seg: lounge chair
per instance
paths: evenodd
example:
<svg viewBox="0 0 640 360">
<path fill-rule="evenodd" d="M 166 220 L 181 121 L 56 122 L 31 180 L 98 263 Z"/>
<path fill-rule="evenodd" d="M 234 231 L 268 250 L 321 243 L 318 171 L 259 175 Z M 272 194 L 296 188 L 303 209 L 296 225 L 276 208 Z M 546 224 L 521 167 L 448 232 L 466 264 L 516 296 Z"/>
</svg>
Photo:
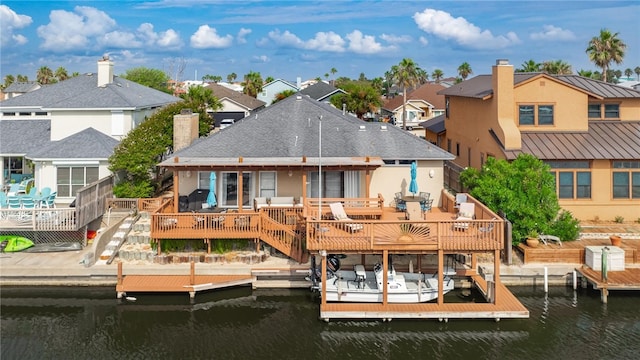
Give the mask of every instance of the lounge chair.
<svg viewBox="0 0 640 360">
<path fill-rule="evenodd" d="M 345 211 L 343 205 L 339 202 L 329 204 L 333 216 L 335 220 L 341 221 L 345 221 L 344 225 L 352 232 L 359 231 L 365 227 L 361 224 L 355 223 L 348 223 L 354 220 L 348 217 Z"/>
<path fill-rule="evenodd" d="M 271 197 L 269 202 L 269 206 L 284 207 L 293 207 L 294 205 L 294 197 L 292 196 L 290 197 Z"/>
<path fill-rule="evenodd" d="M 455 197 L 455 204 L 454 208 L 458 209 L 460 208 L 460 204 L 468 202 L 467 201 L 467 194 L 463 193 L 457 193 Z"/>
<path fill-rule="evenodd" d="M 411 220 L 415 221 L 424 220 L 423 213 L 420 204 L 417 202 L 408 202 L 407 205 L 406 216 L 405 216 L 407 220 Z"/>
<path fill-rule="evenodd" d="M 561 247 L 562 247 L 562 243 L 559 237 L 552 235 L 540 234 L 538 238 L 543 244 L 548 245 L 548 242 L 555 242 Z"/>
<path fill-rule="evenodd" d="M 470 221 L 474 219 L 475 215 L 475 205 L 472 203 L 462 202 L 459 207 L 460 210 L 458 215 L 454 224 L 454 230 L 467 230 L 469 227 Z"/>
<path fill-rule="evenodd" d="M 254 199 L 254 210 L 257 211 L 261 208 L 264 207 L 268 206 L 267 198 L 265 197 L 257 197 L 255 198 Z"/>
</svg>

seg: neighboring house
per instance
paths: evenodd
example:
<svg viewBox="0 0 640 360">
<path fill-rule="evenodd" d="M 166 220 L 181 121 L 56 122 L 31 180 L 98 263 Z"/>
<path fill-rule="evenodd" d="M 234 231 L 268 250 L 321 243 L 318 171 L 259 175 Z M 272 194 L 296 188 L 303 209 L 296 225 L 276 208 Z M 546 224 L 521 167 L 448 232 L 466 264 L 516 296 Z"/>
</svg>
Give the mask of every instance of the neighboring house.
<svg viewBox="0 0 640 360">
<path fill-rule="evenodd" d="M 446 88 L 438 84 L 427 83 L 412 91 L 407 93 L 405 108 L 406 114 L 406 125 L 408 130 L 412 130 L 420 127 L 420 123 L 439 115 L 444 114 L 445 108 L 444 96 L 437 93 Z M 391 115 L 395 120 L 395 125 L 401 128 L 403 127 L 402 115 L 403 109 L 403 97 L 401 94 L 385 101 L 383 108 L 383 115 Z"/>
<path fill-rule="evenodd" d="M 217 174 L 216 193 L 218 206 L 226 208 L 238 208 L 239 201 L 246 208 L 251 208 L 255 197 L 288 197 L 303 198 L 310 197 L 339 198 L 375 197 L 382 193 L 386 205 L 391 207 L 396 191 L 409 196 L 410 164 L 417 160 L 419 191 L 430 192 L 435 206 L 439 206 L 443 181 L 443 162 L 455 158 L 451 154 L 413 135 L 387 124 L 363 122 L 329 105 L 300 94 L 285 99 L 222 131 L 194 141 L 190 146 L 178 151 L 159 165 L 178 174 L 174 187 L 180 196 L 187 196 L 197 189 L 209 189 L 211 170 Z M 320 183 L 323 190 L 319 194 Z"/>
<path fill-rule="evenodd" d="M 88 181 L 86 174 L 96 169 L 102 177 L 101 162 L 103 153 L 95 154 L 91 151 L 78 150 L 78 154 L 67 159 L 44 160 L 40 164 L 37 159 L 45 159 L 46 157 L 29 158 L 30 152 L 49 147 L 52 143 L 63 144 L 59 142 L 90 128 L 118 141 L 162 106 L 182 100 L 181 99 L 122 78 L 113 75 L 113 64 L 107 57 L 98 61 L 98 72 L 80 75 L 0 102 L 0 126 L 3 140 L 0 145 L 0 183 L 4 184 L 19 176 L 35 176 L 37 188 L 48 187 L 55 189 L 69 185 L 58 182 L 59 176 L 54 168 L 72 168 L 71 172 L 81 172 L 85 175 L 74 178 L 74 185 L 85 185 Z M 43 170 L 43 174 L 32 174 L 36 171 Z M 6 134 L 3 129 L 12 129 Z M 99 141 L 94 134 L 93 140 Z M 56 152 L 59 156 L 64 152 Z"/>
<path fill-rule="evenodd" d="M 613 220 L 617 215 L 631 221 L 640 218 L 640 91 L 575 75 L 550 75 L 542 73 L 514 73 L 513 66 L 505 60 L 499 60 L 490 75 L 480 75 L 439 92 L 447 98 L 446 129 L 446 143 L 442 147 L 457 156 L 455 162 L 462 167 L 470 166 L 480 168 L 488 157 L 512 160 L 522 153 L 532 154 L 549 164 L 555 177 L 560 205 L 580 219 L 592 219 Z"/>
<path fill-rule="evenodd" d="M 265 107 L 266 104 L 262 101 L 237 91 L 232 90 L 222 85 L 212 83 L 205 86 L 207 88 L 211 89 L 215 97 L 219 100 L 222 105 L 222 108 L 218 110 L 210 112 L 210 114 L 214 119 L 216 127 L 220 127 L 220 122 L 224 119 L 232 119 L 235 121 L 242 119 Z"/>
<path fill-rule="evenodd" d="M 311 98 L 321 102 L 330 103 L 331 98 L 339 94 L 345 94 L 347 93 L 343 90 L 335 87 L 322 81 L 320 81 L 301 90 L 300 94 L 308 96 Z"/>
<path fill-rule="evenodd" d="M 257 99 L 266 103 L 266 106 L 270 106 L 275 98 L 277 94 L 287 90 L 291 90 L 296 92 L 300 89 L 295 85 L 281 79 L 277 79 L 273 81 L 266 84 L 262 86 L 262 92 L 257 94 Z"/>
<path fill-rule="evenodd" d="M 8 99 L 25 94 L 26 93 L 40 89 L 41 85 L 36 82 L 14 82 L 5 89 L 3 91 L 3 96 L 0 100 L 4 100 Z"/>
<path fill-rule="evenodd" d="M 446 138 L 445 119 L 445 115 L 443 114 L 423 122 L 419 124 L 424 130 L 424 136 L 426 140 L 437 146 L 442 147 Z"/>
</svg>

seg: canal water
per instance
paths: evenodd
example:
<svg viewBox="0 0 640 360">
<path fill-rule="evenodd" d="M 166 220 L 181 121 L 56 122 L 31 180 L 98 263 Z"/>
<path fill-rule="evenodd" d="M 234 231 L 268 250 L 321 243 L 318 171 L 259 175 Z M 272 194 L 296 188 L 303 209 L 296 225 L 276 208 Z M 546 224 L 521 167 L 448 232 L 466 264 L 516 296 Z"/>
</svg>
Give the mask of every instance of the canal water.
<svg viewBox="0 0 640 360">
<path fill-rule="evenodd" d="M 640 296 L 636 293 L 611 293 L 608 304 L 601 304 L 598 291 L 582 289 L 576 292 L 569 288 L 553 287 L 546 296 L 541 288 L 519 287 L 511 289 L 530 312 L 530 319 L 476 320 L 452 320 L 446 323 L 433 320 L 353 321 L 334 321 L 326 323 L 318 319 L 319 301 L 307 290 L 255 290 L 240 288 L 198 294 L 193 304 L 186 295 L 137 294 L 136 302 L 116 301 L 114 288 L 13 288 L 3 287 L 0 296 L 0 359 L 326 359 L 546 359 L 640 359 Z M 447 295 L 462 297 L 460 292 Z"/>
</svg>

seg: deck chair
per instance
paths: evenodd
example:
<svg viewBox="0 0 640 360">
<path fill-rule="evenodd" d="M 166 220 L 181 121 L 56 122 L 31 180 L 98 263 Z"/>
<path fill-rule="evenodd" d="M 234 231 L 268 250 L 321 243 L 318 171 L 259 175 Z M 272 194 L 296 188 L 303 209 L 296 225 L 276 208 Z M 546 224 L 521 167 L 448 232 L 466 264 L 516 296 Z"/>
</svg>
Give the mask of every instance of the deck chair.
<svg viewBox="0 0 640 360">
<path fill-rule="evenodd" d="M 46 187 L 41 190 L 39 194 L 35 196 L 35 199 L 37 203 L 37 206 L 42 207 L 48 207 L 47 204 L 47 200 L 49 196 L 51 193 L 51 188 L 47 187 Z"/>
<path fill-rule="evenodd" d="M 423 212 L 430 212 L 432 207 L 433 201 L 435 199 L 422 199 L 419 203 Z"/>
<path fill-rule="evenodd" d="M 408 202 L 407 205 L 406 215 L 405 216 L 407 220 L 413 220 L 415 221 L 424 220 L 423 215 L 423 213 L 420 204 L 417 202 Z"/>
<path fill-rule="evenodd" d="M 552 235 L 540 234 L 539 237 L 539 239 L 543 244 L 548 245 L 548 242 L 554 242 L 558 243 L 560 247 L 562 247 L 562 243 L 559 237 Z"/>
<path fill-rule="evenodd" d="M 457 193 L 455 199 L 455 204 L 454 208 L 458 209 L 460 208 L 460 204 L 468 202 L 467 201 L 467 194 L 463 193 Z"/>
<path fill-rule="evenodd" d="M 333 216 L 335 220 L 349 222 L 354 220 L 348 217 L 345 211 L 343 205 L 339 202 L 329 204 Z M 355 223 L 345 223 L 346 228 L 353 232 L 362 230 L 365 227 L 361 224 Z"/>
<path fill-rule="evenodd" d="M 396 210 L 397 211 L 406 211 L 406 201 L 401 198 L 396 196 L 395 200 Z"/>
<path fill-rule="evenodd" d="M 454 230 L 468 230 L 470 222 L 475 216 L 475 204 L 471 203 L 464 202 L 459 205 L 460 210 L 458 215 L 454 224 Z"/>
</svg>

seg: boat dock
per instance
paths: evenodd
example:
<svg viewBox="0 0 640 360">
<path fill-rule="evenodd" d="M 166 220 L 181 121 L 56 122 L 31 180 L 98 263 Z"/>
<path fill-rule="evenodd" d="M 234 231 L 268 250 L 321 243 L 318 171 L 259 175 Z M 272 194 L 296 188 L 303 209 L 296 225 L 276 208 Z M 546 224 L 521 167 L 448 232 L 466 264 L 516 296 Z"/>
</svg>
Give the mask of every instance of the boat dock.
<svg viewBox="0 0 640 360">
<path fill-rule="evenodd" d="M 606 281 L 603 277 L 602 271 L 593 270 L 593 269 L 585 265 L 575 269 L 581 275 L 582 281 L 582 286 L 585 287 L 589 284 L 591 284 L 595 290 L 600 290 L 602 303 L 607 303 L 609 291 L 621 290 L 624 291 L 640 291 L 640 268 L 627 268 L 621 271 L 608 271 Z"/>
<path fill-rule="evenodd" d="M 195 275 L 195 264 L 191 261 L 190 271 L 190 275 L 123 275 L 122 266 L 122 262 L 119 261 L 116 290 L 118 299 L 121 299 L 128 292 L 160 293 L 173 292 L 181 292 L 188 293 L 191 299 L 194 299 L 197 292 L 222 288 L 251 284 L 257 280 L 254 276 L 246 275 Z"/>
</svg>

